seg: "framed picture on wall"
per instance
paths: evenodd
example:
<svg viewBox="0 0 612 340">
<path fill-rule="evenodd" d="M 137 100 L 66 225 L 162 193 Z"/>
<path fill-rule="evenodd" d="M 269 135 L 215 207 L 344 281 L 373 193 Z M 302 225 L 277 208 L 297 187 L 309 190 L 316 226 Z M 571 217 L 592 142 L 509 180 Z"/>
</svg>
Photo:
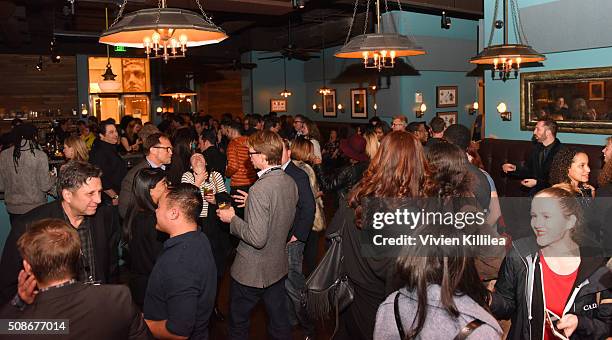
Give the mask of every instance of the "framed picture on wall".
<svg viewBox="0 0 612 340">
<path fill-rule="evenodd" d="M 457 86 L 436 86 L 436 108 L 454 107 L 458 106 L 457 105 L 457 100 L 458 90 Z"/>
<path fill-rule="evenodd" d="M 323 116 L 326 117 L 335 117 L 337 116 L 336 105 L 336 90 L 332 89 L 330 90 L 330 94 L 326 95 L 322 95 Z"/>
<path fill-rule="evenodd" d="M 589 83 L 589 100 L 604 100 L 605 98 L 605 82 L 603 81 L 592 81 L 590 82 Z"/>
<path fill-rule="evenodd" d="M 357 88 L 355 89 L 351 89 L 351 118 L 368 118 L 367 107 L 367 88 Z"/>
<path fill-rule="evenodd" d="M 447 112 L 437 112 L 436 115 L 441 118 L 445 121 L 445 126 L 448 127 L 453 124 L 457 124 L 458 122 L 458 112 L 456 111 L 451 111 Z"/>
<path fill-rule="evenodd" d="M 286 112 L 287 110 L 287 100 L 285 99 L 271 99 L 270 102 L 270 112 Z"/>
</svg>

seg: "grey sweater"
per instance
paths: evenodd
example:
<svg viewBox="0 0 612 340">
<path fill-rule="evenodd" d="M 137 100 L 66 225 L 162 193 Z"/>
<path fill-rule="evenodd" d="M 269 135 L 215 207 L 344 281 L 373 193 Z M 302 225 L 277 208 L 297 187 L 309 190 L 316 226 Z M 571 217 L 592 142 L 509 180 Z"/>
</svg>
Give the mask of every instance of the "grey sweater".
<svg viewBox="0 0 612 340">
<path fill-rule="evenodd" d="M 442 306 L 440 299 L 440 285 L 429 285 L 428 290 L 427 316 L 422 330 L 416 339 L 432 340 L 453 339 L 463 327 L 476 318 L 485 323 L 473 331 L 467 339 L 501 339 L 503 333 L 496 319 L 468 296 L 455 296 L 454 301 L 461 315 L 456 319 L 449 315 Z M 394 300 L 397 293 L 393 291 L 379 307 L 377 314 L 373 340 L 399 340 L 400 338 L 395 319 L 394 308 Z M 412 324 L 416 317 L 418 303 L 416 294 L 403 288 L 399 290 L 400 296 L 399 300 L 400 312 L 403 327 L 406 332 L 411 329 Z"/>
<path fill-rule="evenodd" d="M 30 150 L 28 145 L 22 147 L 17 169 L 16 173 L 13 158 L 13 154 L 14 146 L 0 152 L 0 191 L 4 192 L 7 211 L 13 214 L 23 214 L 47 202 L 46 193 L 52 189 L 54 185 L 54 178 L 50 174 L 47 154 L 40 150 L 34 150 L 34 155 Z"/>
</svg>

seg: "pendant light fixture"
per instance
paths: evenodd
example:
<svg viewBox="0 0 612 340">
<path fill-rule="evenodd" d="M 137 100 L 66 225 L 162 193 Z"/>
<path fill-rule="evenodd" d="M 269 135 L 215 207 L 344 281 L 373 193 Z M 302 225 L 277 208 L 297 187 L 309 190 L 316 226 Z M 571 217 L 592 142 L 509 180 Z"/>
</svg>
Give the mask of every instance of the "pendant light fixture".
<svg viewBox="0 0 612 340">
<path fill-rule="evenodd" d="M 363 34 L 355 37 L 349 41 L 352 28 L 354 23 L 359 0 L 355 0 L 355 5 L 353 15 L 344 46 L 334 55 L 339 58 L 346 58 L 363 59 L 364 68 L 375 68 L 380 71 L 384 68 L 393 68 L 395 65 L 395 58 L 408 56 L 421 55 L 426 53 L 424 49 L 416 44 L 414 40 L 410 37 L 396 33 L 389 33 L 383 32 L 380 20 L 380 0 L 376 0 L 376 14 L 377 20 L 376 33 L 372 33 L 366 34 L 367 29 L 369 8 L 370 0 L 368 0 L 367 5 Z M 400 12 L 403 12 L 399 0 L 397 1 Z M 384 0 L 387 13 L 388 11 L 387 0 Z"/>
<path fill-rule="evenodd" d="M 186 97 L 195 96 L 198 94 L 196 92 L 186 87 L 178 87 L 176 88 L 168 88 L 167 90 L 160 94 L 160 96 L 167 97 L 172 97 L 173 99 L 180 100 L 184 100 Z"/>
<path fill-rule="evenodd" d="M 121 86 L 120 82 L 115 80 L 117 76 L 113 73 L 110 61 L 110 54 L 109 45 L 106 45 L 107 60 L 106 71 L 102 76 L 103 80 L 98 83 L 100 89 L 104 92 L 113 92 L 119 90 Z M 105 8 L 105 15 L 106 29 L 108 29 L 108 8 Z"/>
<path fill-rule="evenodd" d="M 286 75 L 286 59 L 287 58 L 283 57 L 284 79 L 284 90 L 279 95 L 285 98 L 286 98 L 292 95 L 292 93 L 291 92 L 287 90 Z"/>
<path fill-rule="evenodd" d="M 317 92 L 323 96 L 331 94 L 331 89 L 327 88 L 326 85 L 326 74 L 325 55 L 325 26 L 323 23 L 322 28 L 322 71 L 323 85 Z"/>
<path fill-rule="evenodd" d="M 493 14 L 491 32 L 489 38 L 488 45 L 476 56 L 470 59 L 470 63 L 477 64 L 492 65 L 492 79 L 505 81 L 509 79 L 517 79 L 521 63 L 538 62 L 546 60 L 545 56 L 536 51 L 529 45 L 521 23 L 516 0 L 502 0 L 504 8 L 504 21 L 497 20 L 499 4 L 499 0 L 496 0 Z M 512 16 L 513 26 L 517 41 L 517 44 L 508 44 L 508 1 L 512 7 Z M 492 45 L 493 36 L 496 29 L 503 28 L 503 44 L 499 45 Z"/>
<path fill-rule="evenodd" d="M 166 8 L 166 0 L 159 0 L 157 9 L 142 9 L 122 16 L 128 0 L 124 0 L 117 17 L 111 26 L 100 37 L 99 42 L 110 45 L 140 48 L 145 48 L 146 56 L 151 59 L 163 58 L 165 62 L 173 58 L 185 57 L 187 47 L 191 47 L 217 43 L 229 37 L 224 31 L 213 23 L 210 17 L 206 15 L 199 1 L 195 0 L 202 15 L 185 9 Z"/>
</svg>

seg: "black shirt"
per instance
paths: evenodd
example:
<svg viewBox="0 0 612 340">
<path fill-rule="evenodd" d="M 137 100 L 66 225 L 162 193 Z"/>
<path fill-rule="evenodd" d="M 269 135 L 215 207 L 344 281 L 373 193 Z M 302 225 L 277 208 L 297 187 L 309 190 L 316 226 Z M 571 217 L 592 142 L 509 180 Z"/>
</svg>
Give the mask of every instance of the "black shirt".
<svg viewBox="0 0 612 340">
<path fill-rule="evenodd" d="M 209 241 L 203 233 L 198 231 L 193 231 L 170 238 L 164 242 L 164 248 L 151 273 L 149 280 L 144 303 L 144 315 L 145 319 L 157 321 L 167 320 L 166 326 L 167 330 L 176 335 L 189 337 L 193 339 L 208 339 L 208 322 L 214 307 L 216 291 L 216 269 Z"/>
<path fill-rule="evenodd" d="M 118 195 L 121 188 L 121 183 L 127 172 L 127 168 L 125 162 L 120 156 L 117 149 L 117 145 L 111 144 L 98 139 L 93 144 L 89 157 L 90 163 L 97 166 L 102 170 L 102 174 L 101 178 L 102 182 L 103 190 L 113 189 Z"/>
<path fill-rule="evenodd" d="M 203 151 L 202 153 L 205 158 L 208 172 L 215 171 L 222 175 L 225 174 L 227 163 L 227 157 L 222 153 L 214 146 L 210 146 L 210 147 Z"/>
</svg>

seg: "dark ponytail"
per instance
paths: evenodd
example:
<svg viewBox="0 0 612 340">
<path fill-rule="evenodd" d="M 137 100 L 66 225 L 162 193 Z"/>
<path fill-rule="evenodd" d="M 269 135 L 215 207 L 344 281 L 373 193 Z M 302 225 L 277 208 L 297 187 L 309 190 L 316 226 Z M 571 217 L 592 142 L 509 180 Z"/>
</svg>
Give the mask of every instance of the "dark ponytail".
<svg viewBox="0 0 612 340">
<path fill-rule="evenodd" d="M 18 167 L 22 149 L 22 143 L 24 140 L 28 144 L 28 148 L 26 148 L 22 151 L 30 151 L 35 156 L 35 150 L 40 150 L 39 145 L 35 142 L 36 131 L 36 127 L 29 123 L 19 125 L 14 128 L 15 140 L 13 154 L 14 168 L 16 173 L 18 173 Z"/>
</svg>

